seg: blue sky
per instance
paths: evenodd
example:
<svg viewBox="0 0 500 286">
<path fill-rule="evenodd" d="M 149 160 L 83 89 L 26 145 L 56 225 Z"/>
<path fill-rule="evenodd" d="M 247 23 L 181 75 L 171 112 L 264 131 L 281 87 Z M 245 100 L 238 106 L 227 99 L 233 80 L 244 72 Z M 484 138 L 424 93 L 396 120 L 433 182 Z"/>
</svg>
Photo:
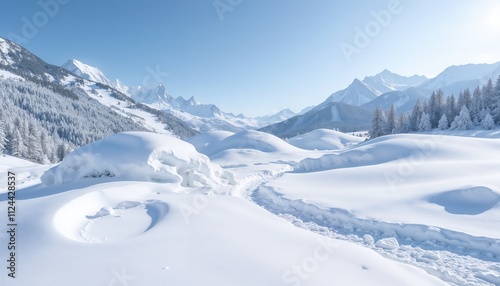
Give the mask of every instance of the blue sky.
<svg viewBox="0 0 500 286">
<path fill-rule="evenodd" d="M 15 40 L 49 63 L 59 65 L 74 58 L 99 68 L 112 80 L 117 78 L 129 86 L 162 82 L 173 96 L 197 97 L 201 102 L 217 104 L 223 111 L 255 116 L 273 113 L 288 107 L 295 111 L 321 102 L 334 92 L 347 86 L 353 79 L 376 74 L 386 68 L 402 75 L 423 74 L 431 78 L 450 65 L 473 63 L 492 63 L 500 60 L 500 0 L 459 1 L 453 0 L 364 0 L 348 1 L 320 0 L 183 0 L 174 1 L 79 0 L 40 0 L 36 1 L 10 1 L 0 13 L 0 36 Z"/>
</svg>

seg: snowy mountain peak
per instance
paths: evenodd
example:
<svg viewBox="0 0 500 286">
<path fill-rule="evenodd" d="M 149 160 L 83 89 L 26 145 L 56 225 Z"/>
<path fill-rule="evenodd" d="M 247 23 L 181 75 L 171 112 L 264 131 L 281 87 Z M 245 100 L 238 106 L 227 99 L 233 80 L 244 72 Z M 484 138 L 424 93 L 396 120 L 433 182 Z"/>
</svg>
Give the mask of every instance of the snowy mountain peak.
<svg viewBox="0 0 500 286">
<path fill-rule="evenodd" d="M 396 91 L 401 91 L 411 87 L 417 86 L 428 79 L 424 76 L 414 75 L 409 77 L 403 76 L 392 72 L 385 68 L 382 72 L 373 76 L 368 76 L 364 78 L 362 82 L 374 90 L 377 96 L 387 92 Z"/>
<path fill-rule="evenodd" d="M 332 94 L 324 103 L 319 105 L 314 109 L 322 109 L 326 103 L 326 105 L 332 102 L 340 102 L 357 106 L 361 105 L 372 100 L 377 97 L 377 93 L 371 88 L 367 85 L 358 79 L 354 79 L 353 81 L 346 89 L 338 91 Z"/>
<path fill-rule="evenodd" d="M 490 64 L 476 64 L 454 65 L 447 68 L 434 78 L 427 81 L 419 86 L 421 88 L 426 90 L 449 89 L 450 93 L 457 90 L 462 90 L 466 87 L 471 86 L 476 86 L 480 84 L 484 84 L 490 77 L 495 76 L 496 71 L 500 68 L 500 62 Z M 458 86 L 460 88 L 453 88 L 452 85 Z M 467 84 L 468 81 L 471 84 Z"/>
<path fill-rule="evenodd" d="M 15 62 L 16 62 L 16 59 L 12 57 L 11 53 L 18 53 L 22 51 L 22 48 L 16 44 L 0 37 L 0 65 L 10 65 Z"/>
<path fill-rule="evenodd" d="M 255 119 L 267 125 L 272 124 L 286 120 L 298 114 L 289 109 L 284 109 L 272 115 L 256 117 Z"/>
<path fill-rule="evenodd" d="M 131 88 L 129 91 L 131 94 L 133 99 L 138 102 L 149 104 L 156 104 L 163 108 L 170 107 L 172 103 L 173 99 L 167 91 L 165 86 L 163 84 L 159 84 L 152 87 L 144 87 L 140 86 Z"/>
<path fill-rule="evenodd" d="M 186 104 L 189 105 L 193 106 L 197 105 L 201 105 L 201 102 L 199 101 L 198 100 L 195 96 L 193 96 L 187 100 Z"/>
<path fill-rule="evenodd" d="M 113 87 L 115 86 L 98 68 L 85 64 L 75 59 L 67 61 L 62 67 L 67 70 L 73 73 L 82 78 L 107 85 Z"/>
</svg>

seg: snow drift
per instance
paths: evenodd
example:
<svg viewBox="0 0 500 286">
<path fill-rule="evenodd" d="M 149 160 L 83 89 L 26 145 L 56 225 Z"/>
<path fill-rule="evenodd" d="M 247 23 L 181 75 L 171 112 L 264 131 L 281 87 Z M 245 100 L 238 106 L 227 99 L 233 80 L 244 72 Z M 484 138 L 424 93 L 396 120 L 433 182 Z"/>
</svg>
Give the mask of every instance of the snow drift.
<svg viewBox="0 0 500 286">
<path fill-rule="evenodd" d="M 264 132 L 249 130 L 239 132 L 222 140 L 216 144 L 212 144 L 202 151 L 209 156 L 214 155 L 223 151 L 231 149 L 251 149 L 267 153 L 276 152 L 291 152 L 298 151 L 301 150 L 289 144 L 275 136 Z"/>
<path fill-rule="evenodd" d="M 302 149 L 311 150 L 334 150 L 343 149 L 354 145 L 363 142 L 365 138 L 358 137 L 337 131 L 332 130 L 328 129 L 317 129 L 308 133 L 290 138 L 287 142 L 294 146 Z"/>
<path fill-rule="evenodd" d="M 57 166 L 48 170 L 41 178 L 44 186 L 59 184 L 90 177 L 118 177 L 139 180 L 175 183 L 188 187 L 214 186 L 229 183 L 234 184 L 234 179 L 232 174 L 224 170 L 220 166 L 211 163 L 205 155 L 198 153 L 192 145 L 181 140 L 168 135 L 156 134 L 144 132 L 126 132 L 113 135 L 80 148 L 72 152 Z"/>
</svg>

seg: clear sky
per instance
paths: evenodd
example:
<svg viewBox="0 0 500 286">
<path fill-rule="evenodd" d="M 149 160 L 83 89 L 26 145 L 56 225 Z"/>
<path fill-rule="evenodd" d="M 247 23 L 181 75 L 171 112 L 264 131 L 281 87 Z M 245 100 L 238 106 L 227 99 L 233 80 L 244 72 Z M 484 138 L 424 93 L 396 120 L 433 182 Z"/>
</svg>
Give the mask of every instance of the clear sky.
<svg viewBox="0 0 500 286">
<path fill-rule="evenodd" d="M 195 95 L 201 102 L 217 104 L 223 111 L 255 116 L 273 113 L 285 108 L 298 111 L 305 107 L 318 104 L 332 93 L 347 86 L 353 79 L 376 74 L 386 68 L 401 75 L 422 74 L 432 78 L 448 66 L 471 63 L 491 63 L 500 61 L 500 0 L 355 0 L 351 1 L 319 0 L 136 0 L 27 0 L 13 1 L 1 0 L 3 9 L 0 13 L 0 36 L 15 40 L 49 63 L 61 65 L 68 59 L 77 59 L 99 68 L 112 80 L 117 78 L 127 85 L 153 84 L 158 81 L 164 84 L 171 95 L 187 98 Z"/>
</svg>

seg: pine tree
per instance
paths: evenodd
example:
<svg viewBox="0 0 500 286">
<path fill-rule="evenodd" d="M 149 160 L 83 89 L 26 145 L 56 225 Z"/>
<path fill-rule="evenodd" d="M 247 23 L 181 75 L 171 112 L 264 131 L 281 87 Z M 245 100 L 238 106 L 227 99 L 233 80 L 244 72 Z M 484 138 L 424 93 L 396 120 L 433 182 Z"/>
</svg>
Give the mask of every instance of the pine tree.
<svg viewBox="0 0 500 286">
<path fill-rule="evenodd" d="M 417 100 L 416 104 L 414 106 L 410 116 L 410 127 L 411 131 L 418 131 L 418 127 L 421 113 L 423 112 L 420 100 Z"/>
<path fill-rule="evenodd" d="M 396 133 L 396 131 L 398 123 L 397 113 L 396 112 L 393 104 L 392 103 L 387 113 L 386 123 L 385 128 L 385 134 L 392 134 Z"/>
<path fill-rule="evenodd" d="M 486 113 L 486 114 L 482 121 L 481 122 L 481 126 L 486 129 L 489 130 L 493 129 L 495 124 L 494 123 L 493 117 L 489 114 L 491 113 Z"/>
<path fill-rule="evenodd" d="M 443 92 L 440 90 L 435 91 L 437 92 L 433 92 L 429 101 L 429 113 L 431 125 L 433 128 L 437 127 L 439 120 L 442 115 L 444 111 L 443 108 L 444 110 L 445 101 Z"/>
<path fill-rule="evenodd" d="M 471 107 L 470 112 L 471 118 L 475 124 L 479 125 L 479 122 L 484 118 L 484 114 L 482 117 L 479 113 L 484 109 L 484 105 L 483 98 L 481 93 L 481 89 L 478 85 L 473 91 Z M 450 117 L 453 118 L 455 117 Z"/>
<path fill-rule="evenodd" d="M 9 143 L 10 154 L 14 156 L 22 156 L 22 154 L 25 154 L 25 147 L 21 133 L 19 129 L 15 129 L 12 134 L 12 137 Z"/>
<path fill-rule="evenodd" d="M 369 133 L 370 139 L 373 139 L 387 134 L 384 133 L 385 129 L 386 123 L 386 118 L 384 113 L 381 109 L 377 107 L 374 112 L 372 119 L 371 126 L 369 130 Z"/>
<path fill-rule="evenodd" d="M 471 96 L 469 89 L 466 88 L 463 92 L 460 93 L 458 101 L 458 106 L 461 108 L 463 106 L 467 107 L 468 111 L 469 109 L 470 111 L 472 99 Z"/>
<path fill-rule="evenodd" d="M 426 113 L 424 111 L 420 117 L 420 118 L 418 126 L 418 130 L 419 132 L 423 132 L 430 131 L 432 128 L 430 121 L 430 116 Z"/>
<path fill-rule="evenodd" d="M 447 116 L 444 114 L 443 114 L 440 119 L 438 125 L 438 129 L 443 130 L 448 129 L 449 126 L 447 125 L 449 124 L 448 121 Z"/>
<path fill-rule="evenodd" d="M 2 119 L 0 117 L 0 154 L 4 154 L 6 150 L 7 144 L 6 131 L 5 133 L 4 123 Z"/>
<path fill-rule="evenodd" d="M 472 128 L 473 126 L 472 120 L 471 120 L 469 111 L 466 106 L 463 106 L 458 116 L 456 116 L 454 120 L 451 124 L 451 125 L 450 129 L 455 130 L 468 130 Z"/>
<path fill-rule="evenodd" d="M 500 76 L 499 76 L 496 82 L 495 86 L 492 91 L 492 107 L 490 107 L 492 111 L 492 116 L 495 122 L 499 124 L 500 124 Z"/>
<path fill-rule="evenodd" d="M 456 115 L 458 115 L 459 110 L 457 110 L 457 105 L 456 100 L 454 95 L 452 94 L 451 96 L 447 97 L 446 102 L 445 115 L 446 113 L 447 118 L 455 118 Z"/>
<path fill-rule="evenodd" d="M 410 124 L 410 118 L 408 114 L 406 114 L 402 113 L 399 118 L 398 123 L 397 132 L 395 133 L 407 133 L 411 131 Z"/>
</svg>

